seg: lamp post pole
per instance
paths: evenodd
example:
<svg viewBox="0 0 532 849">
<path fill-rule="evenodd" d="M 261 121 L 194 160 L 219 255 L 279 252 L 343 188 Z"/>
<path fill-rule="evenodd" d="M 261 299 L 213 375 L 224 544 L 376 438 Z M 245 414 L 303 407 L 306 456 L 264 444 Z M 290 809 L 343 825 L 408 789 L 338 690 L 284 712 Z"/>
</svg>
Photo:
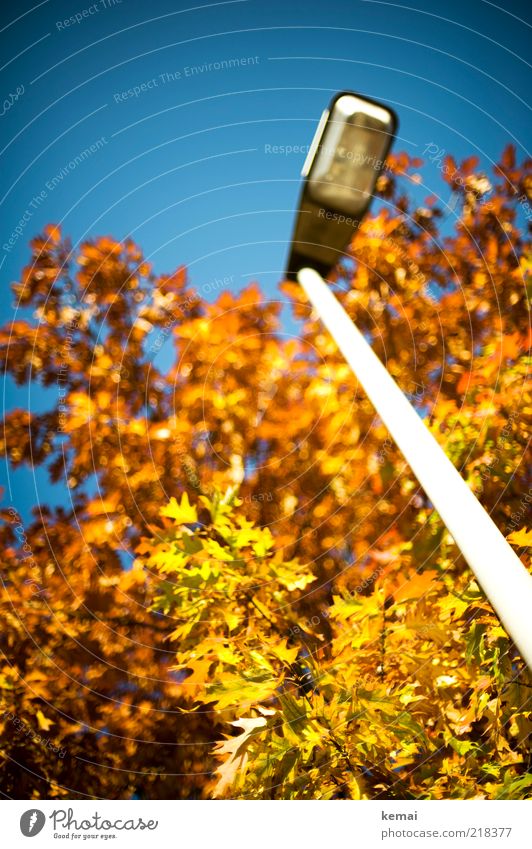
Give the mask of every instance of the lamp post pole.
<svg viewBox="0 0 532 849">
<path fill-rule="evenodd" d="M 319 124 L 303 170 L 304 179 L 286 275 L 297 279 L 351 367 L 373 405 L 457 544 L 494 609 L 528 665 L 532 670 L 532 578 L 365 339 L 323 280 L 345 249 L 368 208 L 398 125 L 397 116 L 386 106 L 352 92 L 340 92 L 332 99 Z"/>
<path fill-rule="evenodd" d="M 527 664 L 532 670 L 532 578 L 488 514 L 478 501 L 422 420 L 318 272 L 308 266 L 298 270 L 297 279 L 338 346 L 380 417 L 457 544 L 498 616 Z"/>
</svg>

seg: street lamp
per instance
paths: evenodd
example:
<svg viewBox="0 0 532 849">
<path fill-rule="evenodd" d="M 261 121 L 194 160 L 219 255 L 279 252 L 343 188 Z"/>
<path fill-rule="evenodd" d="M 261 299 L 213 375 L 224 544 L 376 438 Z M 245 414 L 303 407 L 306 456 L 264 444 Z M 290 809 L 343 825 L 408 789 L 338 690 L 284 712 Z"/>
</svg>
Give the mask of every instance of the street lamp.
<svg viewBox="0 0 532 849">
<path fill-rule="evenodd" d="M 304 181 L 288 267 L 288 277 L 295 278 L 299 269 L 309 264 L 324 276 L 335 266 L 369 207 L 378 177 L 384 166 L 398 123 L 395 113 L 387 107 L 350 92 L 341 92 L 335 96 L 320 121 L 303 168 Z"/>
<path fill-rule="evenodd" d="M 500 619 L 528 665 L 532 670 L 532 579 L 522 563 L 441 448 L 420 417 L 322 278 L 339 259 L 368 208 L 377 178 L 390 147 L 397 123 L 393 111 L 352 93 L 344 92 L 334 98 L 330 108 L 323 116 L 312 144 L 304 171 L 305 178 L 287 272 L 288 278 L 296 277 L 354 373 L 383 422 L 454 539 Z"/>
</svg>

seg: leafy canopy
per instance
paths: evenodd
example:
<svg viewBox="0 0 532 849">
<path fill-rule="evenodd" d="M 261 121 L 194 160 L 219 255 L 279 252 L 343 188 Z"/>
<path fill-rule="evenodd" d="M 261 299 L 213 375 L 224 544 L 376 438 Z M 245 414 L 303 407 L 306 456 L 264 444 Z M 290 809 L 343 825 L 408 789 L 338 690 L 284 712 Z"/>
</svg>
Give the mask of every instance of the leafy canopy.
<svg viewBox="0 0 532 849">
<path fill-rule="evenodd" d="M 31 242 L 31 258 L 14 287 L 17 314 L 0 332 L 1 365 L 19 386 L 43 386 L 37 407 L 23 403 L 5 415 L 0 447 L 11 467 L 37 469 L 68 490 L 68 507 L 39 504 L 30 519 L 21 520 L 22 505 L 4 503 L 2 534 L 0 713 L 1 790 L 12 797 L 191 798 L 218 795 L 252 798 L 376 798 L 519 797 L 529 794 L 530 678 L 434 510 L 295 283 L 283 282 L 280 299 L 266 300 L 255 284 L 236 294 L 223 289 L 210 304 L 193 288 L 184 269 L 156 276 L 137 245 L 103 237 L 74 248 L 54 225 Z M 364 223 L 331 280 L 335 292 L 495 521 L 525 560 L 529 541 L 530 469 L 525 457 L 530 435 L 530 252 L 527 217 L 532 191 L 530 162 L 519 164 L 509 147 L 490 176 L 481 172 L 475 159 L 448 163 L 446 181 L 456 200 L 454 227 L 435 196 L 420 201 L 421 162 L 399 153 L 378 181 L 383 204 Z M 302 328 L 296 339 L 281 332 L 282 298 Z"/>
</svg>

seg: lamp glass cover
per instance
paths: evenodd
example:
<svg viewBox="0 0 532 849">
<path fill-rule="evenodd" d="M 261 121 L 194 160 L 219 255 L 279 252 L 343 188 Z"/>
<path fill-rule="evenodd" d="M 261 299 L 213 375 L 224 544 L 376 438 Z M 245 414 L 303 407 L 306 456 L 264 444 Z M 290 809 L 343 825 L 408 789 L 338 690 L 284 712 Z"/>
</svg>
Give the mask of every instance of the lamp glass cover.
<svg viewBox="0 0 532 849">
<path fill-rule="evenodd" d="M 317 143 L 312 145 L 309 156 L 313 159 L 308 165 L 308 191 L 311 199 L 324 207 L 337 210 L 347 215 L 358 216 L 364 211 L 373 193 L 377 178 L 384 165 L 385 156 L 395 129 L 394 115 L 382 106 L 363 100 L 352 94 L 344 94 L 335 101 L 325 121 L 320 122 Z"/>
</svg>

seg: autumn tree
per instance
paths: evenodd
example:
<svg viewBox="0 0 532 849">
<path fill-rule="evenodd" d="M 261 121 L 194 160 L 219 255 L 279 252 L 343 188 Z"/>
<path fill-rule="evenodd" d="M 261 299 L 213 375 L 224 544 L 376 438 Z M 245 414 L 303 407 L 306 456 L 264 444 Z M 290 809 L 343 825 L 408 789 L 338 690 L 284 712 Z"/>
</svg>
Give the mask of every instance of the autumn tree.
<svg viewBox="0 0 532 849">
<path fill-rule="evenodd" d="M 32 242 L 32 258 L 15 287 L 18 312 L 0 338 L 4 368 L 21 385 L 37 380 L 46 389 L 42 410 L 13 409 L 5 418 L 2 447 L 11 465 L 45 466 L 54 482 L 69 488 L 69 508 L 39 505 L 28 523 L 7 500 L 3 516 L 2 669 L 2 790 L 10 796 L 190 797 L 226 795 L 247 798 L 515 798 L 529 793 L 530 677 L 447 532 L 296 284 L 284 282 L 278 299 L 266 301 L 257 285 L 207 302 L 189 284 L 185 270 L 156 277 L 135 244 L 103 238 L 74 250 L 55 226 Z M 399 154 L 378 181 L 381 199 L 331 279 L 335 292 L 503 532 L 525 557 L 531 481 L 525 454 L 530 434 L 529 333 L 530 259 L 526 228 L 532 184 L 529 161 L 519 166 L 510 147 L 490 176 L 479 172 L 477 161 L 447 162 L 446 177 L 460 213 L 452 229 L 436 197 L 417 205 L 407 187 L 420 183 L 420 162 Z M 302 327 L 300 339 L 286 340 L 279 321 L 283 298 Z M 162 348 L 175 352 L 171 368 L 160 367 Z"/>
</svg>

